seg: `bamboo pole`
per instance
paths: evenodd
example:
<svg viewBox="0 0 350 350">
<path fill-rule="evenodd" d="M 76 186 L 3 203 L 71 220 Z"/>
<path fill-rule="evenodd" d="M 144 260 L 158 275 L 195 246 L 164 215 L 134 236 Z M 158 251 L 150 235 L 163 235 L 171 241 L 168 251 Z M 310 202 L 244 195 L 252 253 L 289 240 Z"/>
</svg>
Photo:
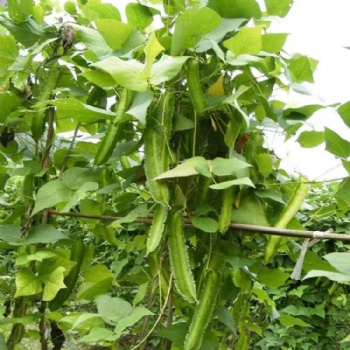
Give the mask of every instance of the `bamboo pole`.
<svg viewBox="0 0 350 350">
<path fill-rule="evenodd" d="M 302 230 L 284 229 L 272 227 L 244 224 L 234 223 L 229 224 L 229 229 L 236 231 L 243 231 L 251 233 L 256 233 L 268 235 L 303 238 L 311 238 L 320 240 L 327 239 L 335 240 L 344 241 L 350 242 L 350 235 L 344 234 L 339 234 L 333 233 L 329 231 L 312 231 Z M 96 215 L 72 212 L 60 212 L 56 210 L 48 209 L 48 214 L 57 216 L 61 216 L 93 219 L 112 222 L 122 218 L 121 217 L 100 215 Z M 142 223 L 149 225 L 152 223 L 152 217 L 148 217 L 144 218 L 139 218 L 135 219 L 135 222 Z M 188 218 L 185 218 L 185 225 L 188 227 L 193 227 L 193 226 Z"/>
</svg>

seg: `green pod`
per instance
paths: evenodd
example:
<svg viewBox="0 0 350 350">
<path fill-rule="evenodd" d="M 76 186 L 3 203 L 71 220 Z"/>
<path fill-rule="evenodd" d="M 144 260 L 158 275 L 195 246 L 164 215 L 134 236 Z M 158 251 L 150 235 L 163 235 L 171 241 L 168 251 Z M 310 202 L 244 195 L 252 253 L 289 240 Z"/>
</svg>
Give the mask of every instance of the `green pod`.
<svg viewBox="0 0 350 350">
<path fill-rule="evenodd" d="M 201 87 L 199 71 L 199 63 L 197 59 L 189 59 L 186 66 L 187 68 L 187 77 L 186 75 L 188 87 L 190 99 L 195 110 L 199 115 L 203 113 L 206 108 L 206 100 Z"/>
<path fill-rule="evenodd" d="M 218 222 L 219 231 L 222 233 L 226 232 L 231 222 L 232 206 L 233 202 L 234 190 L 234 185 L 223 190 L 222 199 L 222 203 L 221 210 L 219 215 Z"/>
<path fill-rule="evenodd" d="M 185 243 L 183 217 L 179 212 L 175 212 L 171 217 L 169 223 L 169 253 L 171 266 L 175 281 L 175 285 L 180 295 L 186 300 L 190 302 L 196 302 L 196 288 L 189 262 L 188 254 Z"/>
<path fill-rule="evenodd" d="M 44 77 L 40 85 L 40 90 L 37 99 L 36 106 L 37 104 L 37 109 L 32 116 L 31 127 L 32 136 L 35 141 L 39 141 L 42 136 L 44 132 L 45 126 L 45 116 L 48 103 L 51 97 L 52 92 L 55 88 L 57 84 L 60 75 L 61 69 L 57 62 L 54 62 L 52 66 L 50 66 L 46 77 Z"/>
<path fill-rule="evenodd" d="M 169 192 L 167 183 L 163 180 L 156 180 L 157 177 L 169 169 L 169 164 L 170 154 L 169 143 L 172 127 L 172 120 L 175 109 L 175 94 L 171 91 L 169 91 L 160 97 L 157 108 L 147 116 L 146 128 L 144 134 L 144 144 L 145 164 L 144 164 L 148 187 L 151 194 L 155 202 L 165 205 L 168 205 L 169 199 Z"/>
<path fill-rule="evenodd" d="M 106 132 L 100 144 L 95 157 L 94 161 L 95 165 L 99 165 L 104 164 L 108 160 L 112 153 L 119 138 L 122 131 L 123 122 L 122 118 L 126 111 L 129 107 L 132 99 L 132 94 L 130 90 L 124 88 L 119 99 L 116 111 L 116 115 L 110 123 Z"/>
<path fill-rule="evenodd" d="M 308 186 L 306 178 L 301 177 L 297 186 L 277 221 L 275 222 L 274 227 L 279 228 L 286 228 L 290 221 L 301 207 L 306 196 L 308 192 Z M 265 262 L 271 261 L 276 254 L 280 246 L 282 238 L 281 236 L 271 236 L 269 240 L 266 248 L 265 257 Z"/>
<path fill-rule="evenodd" d="M 204 333 L 211 319 L 216 302 L 219 290 L 220 284 L 220 278 L 219 274 L 212 270 L 207 273 L 203 287 L 200 299 L 191 322 L 188 333 L 185 339 L 184 350 L 198 350 L 201 346 L 203 339 Z"/>
<path fill-rule="evenodd" d="M 68 288 L 60 289 L 54 299 L 49 302 L 50 311 L 55 311 L 62 307 L 64 303 L 68 298 L 72 292 L 77 282 L 84 257 L 85 253 L 85 247 L 83 241 L 80 239 L 76 239 L 73 244 L 71 254 L 70 260 L 76 262 L 76 265 L 71 269 L 69 273 L 64 279 L 64 284 Z"/>
<path fill-rule="evenodd" d="M 154 214 L 153 220 L 148 234 L 147 247 L 147 255 L 154 251 L 158 246 L 161 240 L 164 230 L 165 226 L 165 222 L 167 218 L 168 214 L 168 207 L 160 204 L 158 204 Z"/>
</svg>

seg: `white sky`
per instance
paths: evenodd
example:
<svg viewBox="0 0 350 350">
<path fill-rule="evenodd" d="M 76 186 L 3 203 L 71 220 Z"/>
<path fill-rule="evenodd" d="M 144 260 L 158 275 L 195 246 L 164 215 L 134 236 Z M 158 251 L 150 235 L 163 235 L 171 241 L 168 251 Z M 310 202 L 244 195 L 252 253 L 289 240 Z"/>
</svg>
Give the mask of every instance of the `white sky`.
<svg viewBox="0 0 350 350">
<path fill-rule="evenodd" d="M 270 29 L 274 31 L 290 33 L 285 48 L 288 53 L 302 53 L 319 60 L 319 64 L 314 75 L 315 84 L 307 84 L 308 88 L 313 92 L 313 96 L 306 97 L 292 92 L 289 97 L 290 106 L 314 103 L 327 105 L 346 102 L 350 100 L 350 50 L 343 48 L 350 45 L 350 23 L 349 19 L 350 9 L 350 0 L 295 0 L 293 7 L 287 17 L 276 21 Z M 292 140 L 284 146 L 279 147 L 278 155 L 283 158 L 281 166 L 291 172 L 296 171 L 307 175 L 311 180 L 331 179 L 349 175 L 342 168 L 332 155 L 324 151 L 324 146 L 311 149 L 303 149 Z M 350 130 L 342 121 L 335 111 L 331 108 L 325 108 L 315 113 L 305 128 L 309 130 L 322 130 L 323 125 L 329 127 L 350 141 Z"/>
</svg>

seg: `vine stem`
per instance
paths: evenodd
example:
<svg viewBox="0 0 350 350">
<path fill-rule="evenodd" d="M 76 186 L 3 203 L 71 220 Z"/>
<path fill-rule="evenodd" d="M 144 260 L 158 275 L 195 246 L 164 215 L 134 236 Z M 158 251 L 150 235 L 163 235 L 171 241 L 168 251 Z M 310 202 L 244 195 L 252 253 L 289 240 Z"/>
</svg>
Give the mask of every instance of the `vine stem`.
<svg viewBox="0 0 350 350">
<path fill-rule="evenodd" d="M 259 233 L 260 234 L 278 236 L 302 238 L 310 238 L 322 240 L 327 239 L 335 240 L 344 241 L 350 242 L 350 235 L 332 233 L 328 230 L 329 231 L 313 231 L 301 230 L 285 229 L 272 227 L 235 223 L 231 223 L 229 226 L 229 230 L 236 231 L 242 231 L 249 232 L 253 234 Z M 82 213 L 66 212 L 59 212 L 58 210 L 50 209 L 46 211 L 52 215 L 60 216 L 84 218 L 95 219 L 105 221 L 115 221 L 122 218 L 121 217 L 98 215 L 86 214 Z M 135 222 L 139 223 L 143 223 L 148 225 L 152 224 L 152 214 L 148 217 L 142 218 L 136 218 Z M 186 227 L 193 227 L 189 218 L 185 218 L 184 221 Z"/>
</svg>

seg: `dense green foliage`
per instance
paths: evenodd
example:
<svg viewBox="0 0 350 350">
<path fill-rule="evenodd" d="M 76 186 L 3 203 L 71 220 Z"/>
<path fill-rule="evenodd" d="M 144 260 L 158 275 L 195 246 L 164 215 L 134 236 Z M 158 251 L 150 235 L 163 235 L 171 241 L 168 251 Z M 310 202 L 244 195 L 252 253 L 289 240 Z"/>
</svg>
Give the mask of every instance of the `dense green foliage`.
<svg viewBox="0 0 350 350">
<path fill-rule="evenodd" d="M 290 91 L 304 92 L 302 82 L 312 82 L 317 61 L 301 54 L 289 56 L 282 50 L 288 34 L 269 32 L 273 18 L 286 16 L 294 0 L 266 0 L 263 10 L 255 0 L 152 0 L 127 4 L 125 14 L 112 5 L 97 0 L 66 2 L 61 13 L 49 1 L 12 0 L 0 13 L 0 186 L 0 250 L 1 262 L 0 293 L 0 349 L 26 349 L 29 342 L 37 348 L 72 349 L 98 346 L 113 349 L 171 349 L 175 350 L 254 349 L 348 349 L 350 260 L 349 246 L 339 241 L 316 242 L 237 231 L 230 227 L 231 222 L 269 227 L 325 231 L 332 228 L 336 233 L 349 233 L 350 178 L 327 185 L 291 176 L 279 168 L 279 160 L 265 144 L 264 130 L 282 130 L 288 138 L 299 133 L 298 141 L 304 148 L 324 144 L 326 149 L 340 159 L 349 172 L 350 143 L 331 130 L 299 132 L 312 113 L 326 106 L 312 104 L 289 109 L 283 101 L 283 93 Z M 335 107 L 346 125 L 350 127 L 349 102 Z M 309 242 L 304 260 L 298 260 Z"/>
</svg>

